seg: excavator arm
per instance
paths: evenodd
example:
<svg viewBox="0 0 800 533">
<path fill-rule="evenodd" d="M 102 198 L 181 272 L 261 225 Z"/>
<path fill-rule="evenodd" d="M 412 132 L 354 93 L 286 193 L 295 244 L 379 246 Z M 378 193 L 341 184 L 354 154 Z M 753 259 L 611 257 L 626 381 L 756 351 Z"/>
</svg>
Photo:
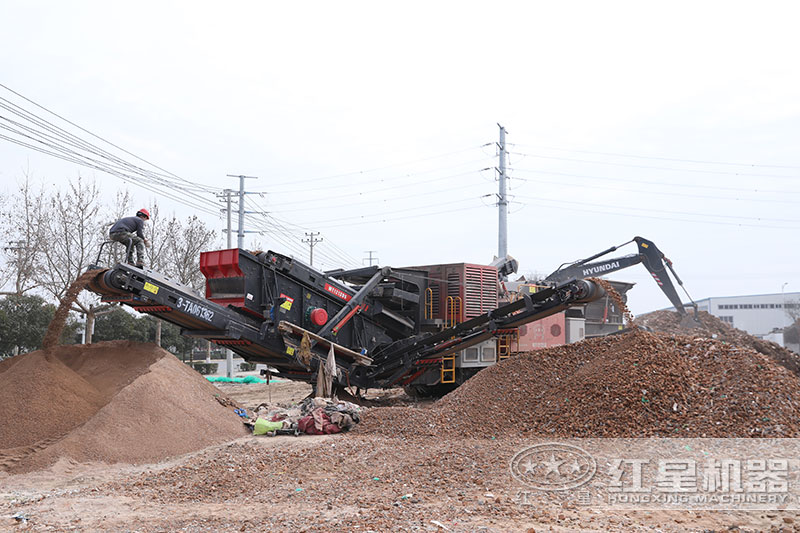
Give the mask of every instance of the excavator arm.
<svg viewBox="0 0 800 533">
<path fill-rule="evenodd" d="M 679 314 L 686 315 L 683 303 L 667 271 L 671 272 L 678 284 L 683 288 L 683 283 L 673 268 L 672 263 L 657 247 L 652 241 L 637 236 L 631 240 L 619 246 L 614 246 L 587 258 L 571 263 L 565 264 L 545 278 L 544 282 L 553 283 L 561 283 L 573 279 L 580 279 L 607 274 L 641 263 L 647 268 L 653 278 L 671 302 Z M 638 253 L 616 258 L 594 261 L 631 242 L 636 242 L 638 249 Z M 692 302 L 696 316 L 698 306 L 689 298 Z"/>
</svg>

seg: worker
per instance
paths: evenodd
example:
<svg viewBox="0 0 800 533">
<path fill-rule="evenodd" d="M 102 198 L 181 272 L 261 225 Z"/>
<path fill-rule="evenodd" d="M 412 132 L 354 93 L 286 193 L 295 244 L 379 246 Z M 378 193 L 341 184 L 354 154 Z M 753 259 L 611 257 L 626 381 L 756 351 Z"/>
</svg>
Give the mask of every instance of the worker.
<svg viewBox="0 0 800 533">
<path fill-rule="evenodd" d="M 144 222 L 150 219 L 149 211 L 146 209 L 140 209 L 134 217 L 126 217 L 119 219 L 109 230 L 111 240 L 125 244 L 127 248 L 127 253 L 126 262 L 133 265 L 133 249 L 135 248 L 137 256 L 136 266 L 139 268 L 144 268 L 144 249 L 145 245 L 149 247 L 149 243 L 143 234 Z"/>
</svg>

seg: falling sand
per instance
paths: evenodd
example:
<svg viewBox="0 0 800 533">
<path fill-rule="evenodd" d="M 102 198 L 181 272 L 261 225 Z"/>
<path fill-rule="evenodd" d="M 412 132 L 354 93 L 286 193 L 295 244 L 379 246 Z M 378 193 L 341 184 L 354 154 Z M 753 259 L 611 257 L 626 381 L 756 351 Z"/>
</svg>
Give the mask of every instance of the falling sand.
<svg viewBox="0 0 800 533">
<path fill-rule="evenodd" d="M 68 289 L 48 327 L 42 346 L 45 350 L 57 345 L 66 322 L 67 317 L 78 295 L 86 286 L 101 270 L 89 270 L 76 279 Z"/>
</svg>

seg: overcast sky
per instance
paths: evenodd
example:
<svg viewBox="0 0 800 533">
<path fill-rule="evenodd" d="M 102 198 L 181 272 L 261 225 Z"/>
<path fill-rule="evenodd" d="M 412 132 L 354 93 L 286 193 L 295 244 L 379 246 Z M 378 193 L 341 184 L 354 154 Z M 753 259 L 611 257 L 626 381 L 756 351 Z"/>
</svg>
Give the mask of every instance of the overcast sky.
<svg viewBox="0 0 800 533">
<path fill-rule="evenodd" d="M 216 188 L 239 186 L 227 173 L 259 176 L 246 184 L 265 195 L 250 197 L 251 209 L 269 212 L 252 218 L 271 234 L 248 235 L 248 242 L 291 255 L 305 254 L 304 231 L 319 231 L 324 241 L 315 248 L 315 264 L 325 269 L 341 266 L 342 255 L 358 265 L 371 249 L 384 266 L 454 262 L 488 263 L 497 252 L 496 165 L 497 122 L 507 127 L 510 175 L 509 253 L 519 259 L 521 272 L 549 273 L 560 265 L 641 235 L 654 241 L 672 261 L 693 298 L 775 292 L 800 290 L 798 232 L 800 228 L 800 97 L 798 10 L 794 2 L 675 2 L 659 5 L 641 2 L 406 2 L 206 3 L 198 2 L 5 2 L 0 5 L 0 83 L 100 136 L 189 181 Z M 223 228 L 223 219 L 166 197 L 122 180 L 0 140 L 0 178 L 5 195 L 25 171 L 58 187 L 79 174 L 97 179 L 109 201 L 118 189 L 128 187 L 143 207 L 158 199 L 162 208 L 184 217 L 196 211 L 215 228 Z M 640 313 L 670 305 L 641 265 L 610 276 L 638 284 L 629 294 L 632 311 Z M 0 97 L 34 108 L 0 87 Z M 207 208 L 214 196 L 203 192 Z"/>
</svg>

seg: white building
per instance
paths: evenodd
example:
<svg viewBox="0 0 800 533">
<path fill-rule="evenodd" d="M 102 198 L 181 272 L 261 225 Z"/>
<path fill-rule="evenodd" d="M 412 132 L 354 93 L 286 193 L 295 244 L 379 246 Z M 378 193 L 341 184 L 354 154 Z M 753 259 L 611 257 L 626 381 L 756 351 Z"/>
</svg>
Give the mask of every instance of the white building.
<svg viewBox="0 0 800 533">
<path fill-rule="evenodd" d="M 743 330 L 752 335 L 762 338 L 769 336 L 769 340 L 776 340 L 772 334 L 776 329 L 781 330 L 785 327 L 791 325 L 792 320 L 785 310 L 795 309 L 800 311 L 800 292 L 753 295 L 721 297 L 712 297 L 697 301 L 699 311 L 706 311 L 736 328 Z M 783 345 L 782 340 L 779 344 Z"/>
</svg>

